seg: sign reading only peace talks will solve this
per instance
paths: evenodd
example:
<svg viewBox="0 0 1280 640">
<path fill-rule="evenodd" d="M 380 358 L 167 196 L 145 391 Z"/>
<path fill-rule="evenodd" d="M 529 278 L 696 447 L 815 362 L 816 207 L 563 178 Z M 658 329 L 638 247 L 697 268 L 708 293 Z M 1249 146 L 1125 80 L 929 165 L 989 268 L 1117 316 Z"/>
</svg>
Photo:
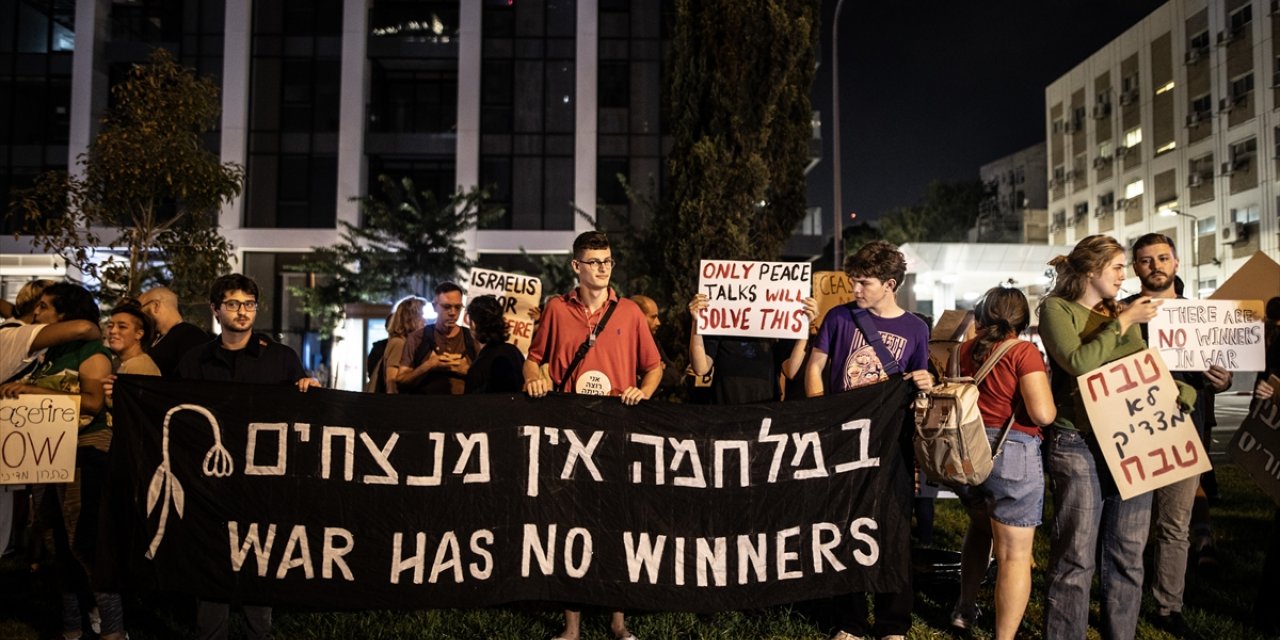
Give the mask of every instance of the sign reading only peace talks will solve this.
<svg viewBox="0 0 1280 640">
<path fill-rule="evenodd" d="M 695 317 L 698 333 L 705 336 L 734 336 L 803 339 L 809 336 L 809 321 L 802 302 L 812 291 L 812 264 L 805 262 L 792 263 L 718 260 L 702 260 L 699 267 L 698 293 L 707 295 L 708 305 Z"/>
<path fill-rule="evenodd" d="M 114 478 L 135 496 L 116 521 L 132 544 L 132 576 L 163 589 L 190 593 L 206 599 L 330 609 L 478 607 L 517 601 L 571 602 L 625 609 L 691 611 L 739 610 L 857 591 L 891 591 L 907 588 L 911 479 L 895 442 L 911 390 L 902 379 L 799 402 L 721 408 L 646 402 L 627 408 L 616 398 L 553 395 L 537 400 L 518 395 L 443 397 L 366 394 L 317 389 L 172 381 L 123 375 L 115 387 Z"/>
</svg>

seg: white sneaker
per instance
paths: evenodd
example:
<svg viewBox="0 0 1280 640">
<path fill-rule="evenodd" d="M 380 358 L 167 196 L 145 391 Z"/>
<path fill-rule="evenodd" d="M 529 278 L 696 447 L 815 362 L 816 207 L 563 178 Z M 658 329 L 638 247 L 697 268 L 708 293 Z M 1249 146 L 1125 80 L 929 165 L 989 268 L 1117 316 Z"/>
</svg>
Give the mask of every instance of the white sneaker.
<svg viewBox="0 0 1280 640">
<path fill-rule="evenodd" d="M 92 607 L 88 613 L 88 617 L 92 631 L 96 634 L 101 634 L 101 618 L 99 610 L 97 607 Z"/>
</svg>

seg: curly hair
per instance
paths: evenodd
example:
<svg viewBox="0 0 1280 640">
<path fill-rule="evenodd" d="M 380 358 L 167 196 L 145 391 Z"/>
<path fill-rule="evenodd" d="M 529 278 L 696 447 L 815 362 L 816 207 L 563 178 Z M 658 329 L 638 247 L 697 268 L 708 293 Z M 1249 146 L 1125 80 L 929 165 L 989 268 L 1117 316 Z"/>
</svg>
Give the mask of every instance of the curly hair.
<svg viewBox="0 0 1280 640">
<path fill-rule="evenodd" d="M 1043 302 L 1050 297 L 1057 297 L 1074 301 L 1082 296 L 1092 274 L 1100 273 L 1115 256 L 1125 254 L 1123 246 L 1111 236 L 1096 234 L 1081 239 L 1068 255 L 1059 255 L 1047 263 L 1054 268 L 1056 272 L 1053 289 L 1041 302 L 1040 309 L 1043 309 Z M 1119 314 L 1119 308 L 1115 299 L 1104 299 L 1102 305 L 1108 314 L 1114 317 Z"/>
<path fill-rule="evenodd" d="M 51 285 L 45 288 L 42 293 L 42 297 L 48 297 L 54 309 L 59 315 L 62 321 L 73 320 L 85 320 L 95 323 L 99 322 L 101 312 L 92 294 L 82 286 L 65 282 Z"/>
<path fill-rule="evenodd" d="M 212 306 L 219 307 L 224 300 L 226 294 L 238 290 L 256 299 L 260 296 L 258 286 L 253 279 L 238 273 L 233 273 L 216 278 L 210 287 L 209 301 Z"/>
<path fill-rule="evenodd" d="M 478 341 L 485 343 L 494 343 L 505 342 L 509 337 L 509 329 L 503 315 L 503 309 L 501 304 L 494 295 L 483 295 L 472 299 L 467 306 L 468 319 L 474 336 Z"/>
<path fill-rule="evenodd" d="M 907 266 L 905 257 L 894 244 L 881 240 L 876 240 L 863 245 L 859 250 L 844 260 L 844 270 L 851 279 L 859 277 L 875 277 L 885 284 L 890 280 L 895 281 L 892 288 L 895 292 L 904 281 Z"/>
</svg>

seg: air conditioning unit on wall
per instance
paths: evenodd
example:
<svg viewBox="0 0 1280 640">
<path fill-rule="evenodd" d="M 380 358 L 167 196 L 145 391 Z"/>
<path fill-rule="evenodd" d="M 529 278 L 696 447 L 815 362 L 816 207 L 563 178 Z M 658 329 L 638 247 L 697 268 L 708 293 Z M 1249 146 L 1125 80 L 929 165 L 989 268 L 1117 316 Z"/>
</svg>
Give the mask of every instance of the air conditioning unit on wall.
<svg viewBox="0 0 1280 640">
<path fill-rule="evenodd" d="M 1223 243 L 1233 245 L 1242 243 L 1247 241 L 1247 232 L 1244 224 L 1237 222 L 1229 222 L 1222 227 L 1221 234 Z"/>
</svg>

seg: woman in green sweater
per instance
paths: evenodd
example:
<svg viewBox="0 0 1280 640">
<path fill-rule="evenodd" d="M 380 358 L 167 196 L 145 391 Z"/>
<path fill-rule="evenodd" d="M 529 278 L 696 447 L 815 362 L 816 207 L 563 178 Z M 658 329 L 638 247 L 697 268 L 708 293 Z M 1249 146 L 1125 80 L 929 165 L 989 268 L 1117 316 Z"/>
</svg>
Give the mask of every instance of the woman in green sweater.
<svg viewBox="0 0 1280 640">
<path fill-rule="evenodd" d="M 1090 591 L 1095 564 L 1100 562 L 1101 636 L 1105 638 L 1133 638 L 1141 602 L 1143 570 L 1142 553 L 1149 529 L 1151 493 L 1121 500 L 1096 441 L 1075 378 L 1102 365 L 1146 349 L 1139 325 L 1155 317 L 1160 302 L 1144 296 L 1125 308 L 1116 301 L 1126 273 L 1124 248 L 1113 238 L 1099 234 L 1083 238 L 1067 256 L 1059 256 L 1049 263 L 1057 272 L 1054 288 L 1041 304 L 1039 331 L 1050 360 L 1051 386 L 1058 415 L 1047 432 L 1046 465 L 1055 506 L 1052 526 L 1045 612 L 1045 638 L 1078 640 L 1086 636 Z M 1180 403 L 1194 403 L 1194 390 L 1180 385 Z"/>
</svg>

